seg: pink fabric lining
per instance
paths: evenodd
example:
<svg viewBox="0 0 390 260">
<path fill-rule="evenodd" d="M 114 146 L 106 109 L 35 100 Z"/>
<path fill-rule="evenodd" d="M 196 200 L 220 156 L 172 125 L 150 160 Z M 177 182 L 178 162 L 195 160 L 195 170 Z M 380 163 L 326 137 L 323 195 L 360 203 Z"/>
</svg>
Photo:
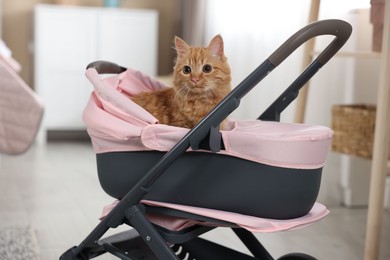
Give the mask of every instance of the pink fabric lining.
<svg viewBox="0 0 390 260">
<path fill-rule="evenodd" d="M 191 213 L 237 224 L 239 226 L 252 232 L 266 233 L 290 230 L 294 230 L 303 228 L 325 217 L 329 212 L 325 206 L 319 203 L 315 203 L 313 207 L 309 213 L 302 217 L 293 219 L 283 220 L 267 219 L 244 215 L 236 213 L 190 206 L 180 205 L 162 202 L 143 200 L 142 203 L 152 206 L 164 207 Z M 177 231 L 197 224 L 215 226 L 215 224 L 196 221 L 194 220 L 151 214 L 147 216 L 151 222 L 167 229 Z M 120 201 L 116 200 L 110 205 L 104 207 L 101 217 L 102 220 L 116 205 Z"/>
<path fill-rule="evenodd" d="M 88 69 L 86 75 L 94 86 L 94 91 L 84 112 L 83 116 L 96 153 L 100 153 L 120 151 L 141 151 L 146 150 L 169 151 L 190 129 L 158 124 L 158 120 L 141 107 L 130 100 L 131 96 L 142 91 L 149 91 L 166 87 L 161 83 L 137 71 L 129 69 L 121 74 L 102 79 L 95 69 Z M 265 122 L 257 120 L 239 121 L 230 120 L 226 129 L 221 131 L 226 150 L 219 153 L 273 166 L 304 169 L 316 169 L 324 165 L 333 133 L 329 128 L 320 126 L 274 122 Z"/>
</svg>

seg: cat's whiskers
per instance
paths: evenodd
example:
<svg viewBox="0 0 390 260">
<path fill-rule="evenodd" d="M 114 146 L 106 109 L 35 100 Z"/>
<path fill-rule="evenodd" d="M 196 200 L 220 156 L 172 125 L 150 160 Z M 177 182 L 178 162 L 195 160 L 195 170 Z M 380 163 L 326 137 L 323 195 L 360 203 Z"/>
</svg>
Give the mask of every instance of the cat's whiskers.
<svg viewBox="0 0 390 260">
<path fill-rule="evenodd" d="M 186 86 L 184 86 L 180 88 L 176 91 L 174 98 L 174 102 L 176 103 L 180 102 L 178 101 L 179 99 L 184 100 L 188 99 L 188 97 L 190 93 L 190 88 Z"/>
</svg>

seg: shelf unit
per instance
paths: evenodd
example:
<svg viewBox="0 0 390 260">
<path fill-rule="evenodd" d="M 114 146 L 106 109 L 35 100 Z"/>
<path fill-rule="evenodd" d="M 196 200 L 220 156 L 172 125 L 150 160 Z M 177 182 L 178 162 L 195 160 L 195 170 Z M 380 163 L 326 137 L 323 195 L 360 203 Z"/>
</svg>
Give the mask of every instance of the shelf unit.
<svg viewBox="0 0 390 260">
<path fill-rule="evenodd" d="M 108 60 L 155 76 L 157 72 L 158 14 L 157 10 L 90 7 L 40 4 L 35 7 L 35 33 L 34 37 L 35 73 L 35 89 L 45 102 L 45 114 L 42 124 L 42 140 L 48 131 L 60 132 L 85 131 L 85 126 L 81 115 L 90 96 L 92 87 L 85 77 L 85 67 L 91 62 L 98 60 Z"/>
<path fill-rule="evenodd" d="M 385 0 L 385 15 L 381 53 L 374 53 L 370 52 L 364 53 L 340 53 L 336 55 L 347 57 L 360 58 L 380 58 L 380 66 L 378 90 L 377 103 L 376 122 L 371 173 L 370 180 L 369 198 L 364 256 L 364 260 L 375 260 L 379 259 L 380 251 L 382 222 L 384 198 L 386 177 L 390 170 L 390 161 L 388 161 L 388 150 L 390 131 L 390 73 L 390 52 L 389 48 L 390 40 L 390 0 Z M 308 85 L 303 88 L 297 101 L 295 116 L 296 123 L 303 123 L 307 98 Z M 316 53 L 314 50 L 314 39 L 305 46 L 302 66 L 306 68 Z M 308 22 L 317 21 L 320 7 L 320 0 L 312 0 Z"/>
</svg>

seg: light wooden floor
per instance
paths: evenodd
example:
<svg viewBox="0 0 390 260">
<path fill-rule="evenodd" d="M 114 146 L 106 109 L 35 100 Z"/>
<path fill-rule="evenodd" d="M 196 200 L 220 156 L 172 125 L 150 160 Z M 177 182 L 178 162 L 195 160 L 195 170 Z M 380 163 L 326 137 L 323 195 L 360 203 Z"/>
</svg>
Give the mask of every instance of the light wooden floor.
<svg viewBox="0 0 390 260">
<path fill-rule="evenodd" d="M 81 142 L 53 142 L 46 145 L 35 145 L 25 154 L 17 156 L 0 155 L 0 227 L 11 226 L 29 225 L 33 227 L 37 234 L 42 260 L 58 259 L 62 252 L 72 246 L 79 244 L 98 222 L 98 217 L 103 206 L 114 201 L 101 190 L 97 179 L 94 154 L 90 144 Z M 323 220 L 303 230 L 257 235 L 273 256 L 278 257 L 286 253 L 298 251 L 310 254 L 320 259 L 345 260 L 355 260 L 363 259 L 363 251 L 365 234 L 366 209 L 349 209 L 339 207 L 330 209 L 331 213 Z M 241 250 L 242 246 L 228 229 L 217 229 L 204 236 Z M 389 212 L 384 212 L 384 222 L 382 234 L 381 260 L 390 259 L 390 216 Z M 109 256 L 104 256 L 98 259 L 117 259 Z"/>
</svg>

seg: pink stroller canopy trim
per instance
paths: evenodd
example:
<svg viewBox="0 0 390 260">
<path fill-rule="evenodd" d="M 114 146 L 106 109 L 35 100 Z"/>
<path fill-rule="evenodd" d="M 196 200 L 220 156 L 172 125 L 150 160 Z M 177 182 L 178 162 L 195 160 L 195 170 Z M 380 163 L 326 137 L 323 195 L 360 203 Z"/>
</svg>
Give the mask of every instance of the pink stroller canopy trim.
<svg viewBox="0 0 390 260">
<path fill-rule="evenodd" d="M 167 87 L 161 83 L 140 72 L 130 69 L 120 74 L 111 76 L 104 79 L 99 76 L 96 70 L 91 68 L 87 70 L 86 75 L 93 85 L 94 89 L 83 115 L 84 119 L 96 153 L 102 153 L 120 151 L 145 151 L 149 150 L 168 151 L 187 133 L 189 129 L 160 124 L 158 120 L 141 107 L 130 100 L 131 96 L 143 91 L 150 91 Z M 324 165 L 333 133 L 329 128 L 321 126 L 260 121 L 256 120 L 238 121 L 230 120 L 226 130 L 221 131 L 225 149 L 219 153 L 273 166 L 304 169 L 316 169 Z"/>
</svg>

